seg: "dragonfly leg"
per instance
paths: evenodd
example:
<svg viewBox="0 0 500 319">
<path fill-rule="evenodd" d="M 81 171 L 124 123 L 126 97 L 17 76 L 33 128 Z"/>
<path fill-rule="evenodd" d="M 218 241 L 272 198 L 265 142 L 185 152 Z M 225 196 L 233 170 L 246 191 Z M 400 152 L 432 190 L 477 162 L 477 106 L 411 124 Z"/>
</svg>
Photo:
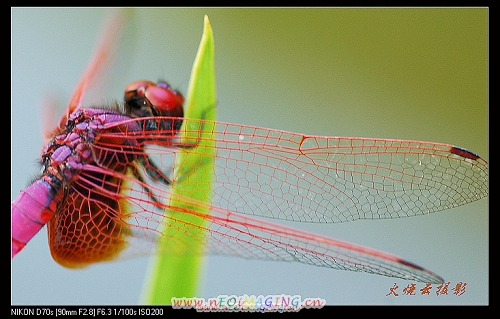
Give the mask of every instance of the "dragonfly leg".
<svg viewBox="0 0 500 319">
<path fill-rule="evenodd" d="M 147 155 L 143 157 L 139 158 L 139 162 L 144 168 L 148 176 L 156 182 L 160 182 L 168 186 L 172 184 L 171 180 L 166 176 L 163 173 L 156 165 L 152 159 Z"/>
<path fill-rule="evenodd" d="M 160 203 L 160 202 L 149 188 L 149 187 L 146 186 L 147 184 L 144 179 L 142 175 L 137 171 L 136 172 L 135 177 L 141 182 L 143 186 L 142 186 L 144 190 L 148 193 L 148 195 L 151 199 L 153 201 L 156 203 Z"/>
<path fill-rule="evenodd" d="M 166 176 L 163 173 L 156 165 L 153 161 L 149 156 L 145 155 L 144 157 L 139 157 L 138 160 L 139 163 L 144 169 L 149 178 L 150 178 L 156 182 L 160 182 L 168 186 L 172 184 L 171 180 Z M 142 175 L 139 170 L 135 169 L 134 171 L 134 175 L 142 184 L 143 189 L 147 192 L 149 197 L 156 203 L 160 203 L 160 202 L 153 193 L 149 187 L 147 187 L 147 183 Z"/>
</svg>

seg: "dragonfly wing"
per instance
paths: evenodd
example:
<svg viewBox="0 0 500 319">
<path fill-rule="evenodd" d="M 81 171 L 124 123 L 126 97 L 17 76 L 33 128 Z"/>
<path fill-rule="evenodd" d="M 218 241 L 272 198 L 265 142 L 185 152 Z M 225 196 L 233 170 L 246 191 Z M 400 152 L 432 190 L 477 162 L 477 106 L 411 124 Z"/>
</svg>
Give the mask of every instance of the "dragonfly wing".
<svg viewBox="0 0 500 319">
<path fill-rule="evenodd" d="M 214 203 L 223 208 L 240 213 L 293 221 L 328 223 L 367 219 L 396 218 L 431 213 L 463 205 L 488 196 L 488 165 L 486 161 L 473 153 L 447 144 L 402 140 L 313 136 L 255 127 L 223 123 L 217 123 L 217 184 L 215 190 Z"/>
<path fill-rule="evenodd" d="M 83 99 L 87 90 L 91 85 L 95 85 L 99 75 L 104 73 L 106 66 L 111 64 L 110 61 L 115 48 L 118 44 L 118 39 L 128 16 L 130 15 L 129 11 L 123 9 L 121 10 L 112 11 L 105 23 L 99 40 L 97 43 L 91 58 L 72 93 L 65 112 L 60 121 L 59 128 L 65 127 L 66 121 L 73 112 L 80 108 Z"/>
<path fill-rule="evenodd" d="M 243 215 L 214 208 L 209 219 L 210 227 L 210 240 L 208 240 L 208 252 L 224 255 L 236 255 L 243 258 L 292 262 L 298 262 L 311 265 L 349 271 L 361 271 L 374 274 L 432 283 L 439 283 L 444 280 L 434 273 L 421 267 L 390 254 L 312 233 L 307 232 Z"/>
<path fill-rule="evenodd" d="M 101 169 L 99 173 L 95 172 L 89 173 L 85 171 L 71 184 L 71 188 L 58 210 L 47 223 L 47 228 L 51 253 L 55 261 L 68 268 L 82 268 L 96 262 L 112 260 L 116 258 L 126 246 L 126 240 L 130 234 L 129 227 L 124 218 L 128 202 L 114 194 L 119 194 L 119 188 L 123 181 L 113 175 L 111 171 L 107 174 Z M 102 186 L 106 184 L 106 190 Z"/>
<path fill-rule="evenodd" d="M 297 262 L 316 266 L 342 270 L 357 271 L 428 283 L 440 283 L 444 280 L 434 273 L 399 257 L 379 251 L 293 228 L 215 207 L 207 207 L 188 198 L 176 198 L 177 203 L 183 201 L 194 209 L 181 209 L 169 204 L 162 208 L 171 214 L 164 214 L 162 209 L 145 211 L 144 202 L 133 199 L 131 207 L 138 208 L 136 212 L 131 211 L 128 227 L 133 235 L 129 237 L 128 248 L 124 253 L 133 255 L 145 249 L 151 250 L 158 254 L 209 254 L 235 256 L 242 258 L 274 261 Z M 200 251 L 192 250 L 191 247 L 202 247 Z M 204 210 L 209 211 L 209 214 L 200 211 Z M 161 245 L 156 245 L 161 240 Z"/>
<path fill-rule="evenodd" d="M 254 127 L 217 122 L 215 126 L 216 168 L 217 179 L 213 204 L 209 207 L 188 197 L 179 195 L 173 201 L 169 184 L 148 177 L 148 168 L 137 166 L 134 174 L 114 175 L 124 182 L 120 195 L 131 204 L 125 217 L 131 234 L 128 246 L 133 253 L 154 250 L 158 241 L 168 241 L 167 250 L 158 253 L 204 253 L 189 250 L 188 240 L 203 241 L 206 252 L 265 260 L 292 261 L 332 268 L 366 272 L 425 282 L 439 283 L 443 279 L 429 271 L 395 256 L 367 248 L 287 227 L 250 216 L 254 215 L 295 221 L 316 222 L 339 222 L 364 218 L 392 218 L 429 213 L 465 204 L 487 195 L 487 162 L 472 153 L 446 144 L 397 140 L 363 139 L 311 136 Z M 148 155 L 141 165 L 155 164 L 172 183 L 200 183 L 199 179 L 190 181 L 190 170 L 175 168 L 176 156 L 181 149 L 194 155 L 199 154 L 201 162 L 207 153 L 197 151 L 196 143 L 205 138 L 196 132 L 189 132 L 190 144 L 183 145 L 174 137 L 171 129 L 163 132 L 160 125 L 144 125 L 154 119 L 138 119 L 135 125 L 126 124 L 121 127 L 149 127 L 145 132 L 120 130 L 102 133 L 93 148 L 102 154 L 109 147 L 101 141 L 114 140 L 113 150 L 118 158 L 127 158 L 129 154 Z M 193 124 L 184 127 L 199 127 L 204 123 L 197 120 L 185 119 Z M 186 203 L 180 208 L 173 204 L 180 201 Z M 159 122 L 169 120 L 156 118 Z M 137 178 L 138 174 L 147 178 Z"/>
<path fill-rule="evenodd" d="M 471 152 L 446 144 L 404 140 L 311 136 L 263 128 L 218 122 L 214 126 L 214 141 L 206 144 L 216 148 L 215 157 L 216 181 L 214 187 L 213 205 L 232 212 L 291 221 L 327 223 L 343 222 L 361 219 L 374 219 L 395 218 L 427 214 L 463 205 L 485 197 L 488 193 L 488 162 Z M 205 122 L 186 118 L 183 130 L 193 126 L 198 131 L 186 132 L 176 132 L 178 136 L 191 136 L 189 144 L 183 144 L 175 138 L 172 129 L 162 130 L 160 125 L 154 126 L 149 125 L 151 121 L 172 121 L 174 118 L 156 118 L 135 120 L 135 125 L 126 124 L 122 127 L 155 127 L 155 131 L 129 131 L 118 130 L 101 134 L 103 140 L 123 140 L 123 145 L 128 144 L 128 148 L 114 149 L 118 156 L 126 157 L 129 152 L 140 154 L 147 148 L 147 153 L 172 183 L 181 182 L 190 182 L 190 173 L 197 167 L 174 167 L 177 152 L 181 147 L 195 156 L 197 152 L 196 145 L 206 137 L 199 135 L 199 129 Z M 149 180 L 160 199 L 168 199 L 168 185 Z M 99 152 L 105 152 L 108 146 L 97 141 L 93 148 L 100 148 Z M 210 155 L 200 151 L 200 161 Z"/>
</svg>

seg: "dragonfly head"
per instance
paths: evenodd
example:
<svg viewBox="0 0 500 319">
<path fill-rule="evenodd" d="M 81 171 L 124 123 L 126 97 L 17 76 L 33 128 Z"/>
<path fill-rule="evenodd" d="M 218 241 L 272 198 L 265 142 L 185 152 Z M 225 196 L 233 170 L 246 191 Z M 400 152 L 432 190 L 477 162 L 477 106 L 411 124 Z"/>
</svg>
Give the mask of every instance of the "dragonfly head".
<svg viewBox="0 0 500 319">
<path fill-rule="evenodd" d="M 176 90 L 171 89 L 170 85 L 166 82 L 162 81 L 155 83 L 151 81 L 144 80 L 140 80 L 130 83 L 125 89 L 124 99 L 125 101 L 125 110 L 127 115 L 134 118 L 137 117 L 160 116 L 183 117 L 183 106 L 184 98 L 182 94 Z"/>
</svg>

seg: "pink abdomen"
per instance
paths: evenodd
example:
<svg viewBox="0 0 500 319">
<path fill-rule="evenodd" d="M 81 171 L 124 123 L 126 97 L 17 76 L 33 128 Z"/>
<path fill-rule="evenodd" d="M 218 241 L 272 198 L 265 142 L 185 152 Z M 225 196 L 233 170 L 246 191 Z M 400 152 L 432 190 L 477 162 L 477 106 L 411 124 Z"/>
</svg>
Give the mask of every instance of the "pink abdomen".
<svg viewBox="0 0 500 319">
<path fill-rule="evenodd" d="M 17 198 L 12 202 L 11 206 L 12 216 L 11 214 L 12 224 L 12 257 L 14 257 L 26 244 L 50 219 L 56 211 L 57 207 L 56 195 L 60 195 L 60 187 L 55 187 L 42 177 L 41 179 L 37 180 L 20 192 Z"/>
</svg>

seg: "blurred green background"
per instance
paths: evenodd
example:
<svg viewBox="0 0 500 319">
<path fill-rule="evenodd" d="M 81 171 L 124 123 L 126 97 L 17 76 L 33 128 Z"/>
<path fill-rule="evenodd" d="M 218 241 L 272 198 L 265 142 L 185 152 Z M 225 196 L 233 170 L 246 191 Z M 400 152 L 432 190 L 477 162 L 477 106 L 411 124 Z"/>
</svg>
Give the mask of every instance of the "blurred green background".
<svg viewBox="0 0 500 319">
<path fill-rule="evenodd" d="M 201 36 L 204 15 L 208 13 L 214 32 L 215 41 L 218 118 L 222 121 L 267 127 L 309 134 L 410 139 L 449 143 L 469 149 L 488 160 L 488 10 L 484 8 L 354 9 L 337 8 L 321 9 L 144 8 L 134 10 L 115 69 L 109 72 L 106 81 L 109 85 L 98 93 L 96 101 L 109 102 L 121 98 L 123 89 L 129 82 L 139 79 L 165 79 L 182 92 L 186 91 L 192 64 Z M 440 274 L 453 285 L 461 281 L 468 284 L 463 296 L 412 296 L 386 297 L 395 281 L 401 289 L 409 283 L 401 280 L 359 273 L 344 272 L 296 264 L 241 260 L 237 258 L 208 257 L 199 296 L 207 298 L 223 294 L 286 294 L 325 298 L 329 304 L 488 304 L 488 200 L 484 199 L 469 205 L 423 217 L 378 221 L 359 221 L 337 225 L 294 225 L 301 228 L 396 254 Z M 39 170 L 35 164 L 42 146 L 42 104 L 45 97 L 55 94 L 64 106 L 90 56 L 101 24 L 107 14 L 107 9 L 13 8 L 11 42 L 12 126 L 11 147 L 12 169 L 11 200 Z M 134 304 L 138 302 L 148 257 L 99 265 L 78 271 L 63 269 L 51 259 L 44 228 L 12 262 L 12 304 Z"/>
</svg>

